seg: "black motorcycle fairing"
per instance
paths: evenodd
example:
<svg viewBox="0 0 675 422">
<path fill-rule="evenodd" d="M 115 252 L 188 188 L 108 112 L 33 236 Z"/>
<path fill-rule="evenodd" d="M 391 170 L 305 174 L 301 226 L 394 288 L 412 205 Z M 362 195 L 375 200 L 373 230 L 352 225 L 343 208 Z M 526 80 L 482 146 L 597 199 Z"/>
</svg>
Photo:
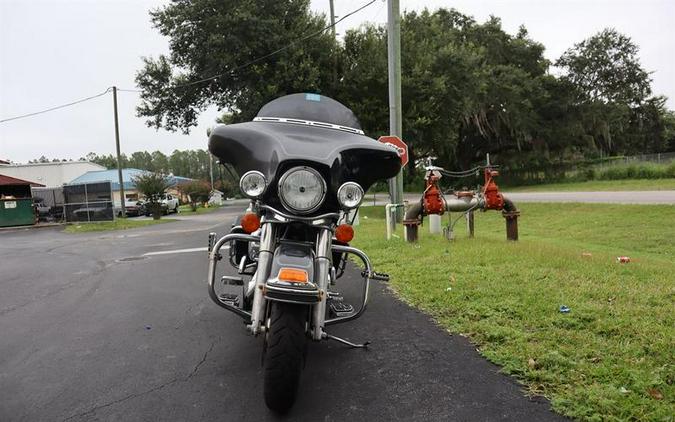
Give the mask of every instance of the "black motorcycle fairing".
<svg viewBox="0 0 675 422">
<path fill-rule="evenodd" d="M 338 186 L 347 181 L 357 182 L 366 190 L 377 180 L 390 178 L 396 175 L 400 168 L 400 159 L 395 151 L 371 138 L 361 135 L 340 130 L 278 122 L 258 122 L 257 121 L 228 125 L 219 125 L 212 131 L 209 141 L 209 149 L 221 162 L 231 164 L 241 176 L 249 170 L 261 171 L 272 184 L 277 182 L 280 164 L 291 162 L 314 164 L 317 170 L 330 169 L 329 179 L 326 180 L 334 194 Z"/>
</svg>

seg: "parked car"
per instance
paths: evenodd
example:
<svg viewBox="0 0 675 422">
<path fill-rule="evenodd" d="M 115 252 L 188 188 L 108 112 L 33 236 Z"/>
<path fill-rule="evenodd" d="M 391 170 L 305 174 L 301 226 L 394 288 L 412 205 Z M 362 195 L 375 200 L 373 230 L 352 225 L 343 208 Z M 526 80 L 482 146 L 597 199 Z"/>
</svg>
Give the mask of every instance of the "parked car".
<svg viewBox="0 0 675 422">
<path fill-rule="evenodd" d="M 113 211 L 112 207 L 100 206 L 85 206 L 73 211 L 70 218 L 73 221 L 96 221 L 113 220 Z"/>
<path fill-rule="evenodd" d="M 134 201 L 136 202 L 129 203 L 125 203 L 125 209 L 127 218 L 128 217 L 138 216 L 143 215 L 144 211 L 143 213 L 144 208 L 143 201 Z"/>
<path fill-rule="evenodd" d="M 33 197 L 33 203 L 36 214 L 40 221 L 59 221 L 63 219 L 63 213 L 64 209 L 63 205 L 56 205 L 54 206 L 45 204 L 44 199 L 37 197 Z"/>
<path fill-rule="evenodd" d="M 46 219 L 49 215 L 51 208 L 51 207 L 45 204 L 44 205 L 44 200 L 41 198 L 33 198 L 33 205 L 36 213 L 40 219 Z"/>
<path fill-rule="evenodd" d="M 177 198 L 170 194 L 167 194 L 162 197 L 160 201 L 160 205 L 162 213 L 166 215 L 172 212 L 177 213 L 179 212 L 179 202 Z M 153 213 L 152 212 L 147 205 L 149 204 L 145 201 L 143 201 L 139 212 L 144 215 L 149 216 Z"/>
</svg>

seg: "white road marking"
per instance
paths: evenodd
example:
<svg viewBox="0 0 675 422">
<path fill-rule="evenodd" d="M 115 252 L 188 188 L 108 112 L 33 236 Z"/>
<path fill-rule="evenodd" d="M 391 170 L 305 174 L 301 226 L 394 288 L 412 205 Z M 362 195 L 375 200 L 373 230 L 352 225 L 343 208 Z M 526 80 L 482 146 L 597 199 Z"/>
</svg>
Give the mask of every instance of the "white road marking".
<svg viewBox="0 0 675 422">
<path fill-rule="evenodd" d="M 143 254 L 143 256 L 151 256 L 158 255 L 173 254 L 186 253 L 199 252 L 203 252 L 207 251 L 207 247 L 198 247 L 196 248 L 191 248 L 171 250 L 160 251 L 150 252 Z M 229 249 L 229 245 L 225 245 L 220 249 Z"/>
</svg>

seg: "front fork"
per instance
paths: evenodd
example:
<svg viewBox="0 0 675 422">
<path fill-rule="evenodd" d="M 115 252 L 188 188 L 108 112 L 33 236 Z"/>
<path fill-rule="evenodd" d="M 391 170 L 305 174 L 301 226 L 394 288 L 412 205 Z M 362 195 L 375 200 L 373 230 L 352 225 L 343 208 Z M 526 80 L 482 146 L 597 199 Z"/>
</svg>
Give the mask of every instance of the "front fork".
<svg viewBox="0 0 675 422">
<path fill-rule="evenodd" d="M 330 230 L 321 228 L 317 238 L 315 252 L 315 283 L 319 289 L 320 295 L 320 301 L 314 305 L 312 316 L 312 336 L 313 340 L 321 340 L 325 323 L 326 305 L 327 301 L 330 269 L 332 268 L 332 233 Z"/>
<path fill-rule="evenodd" d="M 265 325 L 265 320 L 266 300 L 263 293 L 264 287 L 270 276 L 270 272 L 272 265 L 277 229 L 275 224 L 269 223 L 263 223 L 261 227 L 257 270 L 255 274 L 255 284 L 253 301 L 251 315 L 251 324 L 247 326 L 253 335 L 258 335 L 261 331 L 261 327 Z"/>
<path fill-rule="evenodd" d="M 273 262 L 277 225 L 270 223 L 263 223 L 261 229 L 257 271 L 255 277 L 255 287 L 251 315 L 251 323 L 248 327 L 252 334 L 257 335 L 262 331 L 265 324 L 267 301 L 264 296 L 264 286 L 269 278 Z M 330 281 L 330 270 L 332 266 L 332 232 L 326 228 L 321 228 L 317 236 L 315 251 L 314 270 L 315 278 L 314 282 L 320 291 L 320 301 L 313 305 L 312 316 L 312 328 L 311 335 L 314 340 L 321 340 L 323 335 L 323 329 L 325 325 L 325 318 L 328 286 Z"/>
</svg>

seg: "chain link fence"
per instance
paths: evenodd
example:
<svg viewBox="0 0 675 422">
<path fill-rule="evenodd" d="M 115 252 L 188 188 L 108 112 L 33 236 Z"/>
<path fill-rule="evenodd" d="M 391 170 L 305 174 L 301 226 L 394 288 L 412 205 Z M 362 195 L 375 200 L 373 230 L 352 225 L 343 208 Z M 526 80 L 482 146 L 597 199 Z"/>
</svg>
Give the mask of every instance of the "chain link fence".
<svg viewBox="0 0 675 422">
<path fill-rule="evenodd" d="M 604 167 L 618 165 L 625 165 L 645 163 L 668 164 L 675 161 L 675 152 L 669 152 L 665 153 L 645 154 L 630 156 L 614 157 L 610 157 L 600 162 L 599 167 Z"/>
<path fill-rule="evenodd" d="M 112 190 L 111 181 L 105 181 L 103 182 L 96 182 L 77 184 L 64 185 L 63 188 L 65 222 L 71 222 L 112 221 L 114 216 Z"/>
<path fill-rule="evenodd" d="M 31 189 L 34 205 L 38 215 L 39 221 L 50 222 L 62 222 L 64 217 L 64 196 L 62 187 L 52 188 L 45 188 L 33 187 Z"/>
</svg>

